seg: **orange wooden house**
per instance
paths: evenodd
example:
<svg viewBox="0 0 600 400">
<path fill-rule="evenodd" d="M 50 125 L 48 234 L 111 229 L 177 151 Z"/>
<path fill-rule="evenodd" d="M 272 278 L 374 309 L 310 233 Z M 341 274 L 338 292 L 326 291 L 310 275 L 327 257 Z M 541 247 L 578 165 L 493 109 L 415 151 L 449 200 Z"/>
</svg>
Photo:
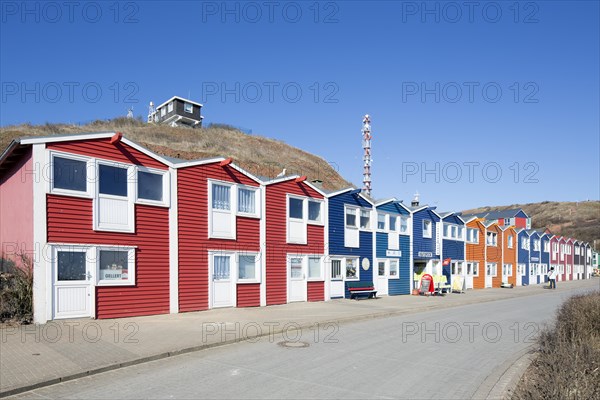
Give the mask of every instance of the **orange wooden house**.
<svg viewBox="0 0 600 400">
<path fill-rule="evenodd" d="M 466 288 L 481 289 L 485 287 L 485 253 L 486 249 L 485 242 L 485 235 L 486 229 L 483 223 L 483 219 L 472 216 L 466 215 L 461 217 L 465 220 L 467 229 L 466 246 L 466 255 L 467 271 L 471 270 L 473 274 L 467 274 Z"/>
<path fill-rule="evenodd" d="M 502 278 L 502 282 L 505 282 L 517 287 L 517 246 L 518 242 L 517 238 L 517 234 L 514 226 L 505 226 L 503 229 L 503 257 Z"/>
<path fill-rule="evenodd" d="M 503 244 L 502 234 L 503 232 L 502 228 L 497 221 L 484 221 L 483 224 L 486 228 L 485 251 L 485 276 L 484 287 L 486 288 L 493 287 L 500 288 L 502 281 L 502 266 L 503 260 L 502 256 Z"/>
</svg>

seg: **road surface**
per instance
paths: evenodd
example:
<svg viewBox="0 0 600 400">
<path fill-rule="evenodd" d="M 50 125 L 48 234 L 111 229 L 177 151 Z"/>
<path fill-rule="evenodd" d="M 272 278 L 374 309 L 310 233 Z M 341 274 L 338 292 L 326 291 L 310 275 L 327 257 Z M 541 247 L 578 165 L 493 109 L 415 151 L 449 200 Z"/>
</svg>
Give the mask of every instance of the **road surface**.
<svg viewBox="0 0 600 400">
<path fill-rule="evenodd" d="M 212 398 L 219 399 L 242 398 L 334 398 L 338 399 L 371 398 L 435 398 L 458 399 L 488 396 L 494 385 L 508 367 L 532 348 L 538 331 L 552 321 L 557 306 L 573 293 L 586 291 L 580 289 L 569 292 L 544 291 L 537 295 L 464 306 L 415 314 L 343 324 L 339 326 L 325 325 L 299 331 L 289 331 L 285 337 L 275 335 L 124 368 L 23 393 L 14 398 L 117 398 L 124 399 L 153 398 Z M 252 326 L 238 329 L 251 337 Z"/>
</svg>

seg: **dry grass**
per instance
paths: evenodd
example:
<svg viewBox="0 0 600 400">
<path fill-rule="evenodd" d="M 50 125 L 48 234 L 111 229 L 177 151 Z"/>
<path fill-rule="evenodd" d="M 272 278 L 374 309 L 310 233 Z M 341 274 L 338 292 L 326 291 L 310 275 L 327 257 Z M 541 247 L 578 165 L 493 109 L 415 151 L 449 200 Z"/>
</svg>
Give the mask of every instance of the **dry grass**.
<svg viewBox="0 0 600 400">
<path fill-rule="evenodd" d="M 572 202 L 554 202 L 546 201 L 541 203 L 517 204 L 506 206 L 491 207 L 487 206 L 476 209 L 464 211 L 464 213 L 476 213 L 488 211 L 503 210 L 513 208 L 522 208 L 532 219 L 532 225 L 534 229 L 542 229 L 547 227 L 555 234 L 574 238 L 593 244 L 595 240 L 600 241 L 600 201 Z"/>
<path fill-rule="evenodd" d="M 600 399 L 600 291 L 588 294 L 575 296 L 566 301 L 558 311 L 555 327 L 543 330 L 538 340 L 539 352 L 519 383 L 512 396 L 513 399 Z"/>
<path fill-rule="evenodd" d="M 0 151 L 7 147 L 12 139 L 22 136 L 36 136 L 88 132 L 120 131 L 128 138 L 162 155 L 186 159 L 194 159 L 220 156 L 233 158 L 236 163 L 253 174 L 273 178 L 285 168 L 288 174 L 306 175 L 310 180 L 319 179 L 323 181 L 324 188 L 334 190 L 352 186 L 328 163 L 322 158 L 286 144 L 284 142 L 255 135 L 248 135 L 235 128 L 220 124 L 210 126 L 201 129 L 175 128 L 147 124 L 139 120 L 123 118 L 118 118 L 107 121 L 98 120 L 87 125 L 52 124 L 35 126 L 28 124 L 0 128 Z"/>
</svg>

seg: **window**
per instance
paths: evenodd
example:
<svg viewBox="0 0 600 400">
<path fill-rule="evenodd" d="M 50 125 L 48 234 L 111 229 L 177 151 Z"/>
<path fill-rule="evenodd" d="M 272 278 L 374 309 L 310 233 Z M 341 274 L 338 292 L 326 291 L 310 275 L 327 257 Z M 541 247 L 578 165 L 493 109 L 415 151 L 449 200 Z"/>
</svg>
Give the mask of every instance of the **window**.
<svg viewBox="0 0 600 400">
<path fill-rule="evenodd" d="M 342 261 L 338 259 L 334 259 L 332 260 L 331 261 L 331 279 L 334 280 L 342 280 L 342 273 L 341 269 Z"/>
<path fill-rule="evenodd" d="M 81 192 L 87 192 L 87 162 L 82 160 L 78 160 L 56 156 L 53 156 L 52 161 L 52 172 L 53 170 L 52 185 L 52 189 L 62 189 Z"/>
<path fill-rule="evenodd" d="M 466 274 L 469 276 L 478 276 L 478 263 L 472 262 L 466 262 Z"/>
<path fill-rule="evenodd" d="M 464 227 L 460 226 L 458 226 L 458 230 L 457 239 L 462 240 L 464 240 Z"/>
<path fill-rule="evenodd" d="M 494 277 L 497 276 L 497 264 L 495 263 L 487 263 L 486 266 L 486 276 L 490 276 Z"/>
<path fill-rule="evenodd" d="M 451 265 L 451 274 L 453 275 L 457 275 L 459 274 L 458 269 L 458 262 L 452 262 Z"/>
<path fill-rule="evenodd" d="M 399 278 L 399 264 L 397 260 L 391 260 L 389 261 L 390 265 L 390 269 L 389 272 L 390 278 Z"/>
<path fill-rule="evenodd" d="M 317 201 L 313 201 L 309 200 L 308 203 L 308 220 L 312 222 L 321 223 L 322 221 L 321 213 L 322 203 Z"/>
<path fill-rule="evenodd" d="M 467 228 L 467 240 L 469 243 L 473 243 L 475 244 L 479 243 L 479 233 L 478 229 L 474 228 Z"/>
<path fill-rule="evenodd" d="M 389 218 L 389 230 L 393 232 L 397 232 L 398 231 L 397 220 L 398 222 L 398 217 L 393 215 L 390 215 Z"/>
<path fill-rule="evenodd" d="M 503 275 L 506 276 L 512 276 L 512 264 L 504 264 L 503 267 Z"/>
<path fill-rule="evenodd" d="M 430 220 L 423 220 L 422 225 L 423 232 L 422 236 L 425 238 L 431 238 L 432 236 L 432 221 Z"/>
<path fill-rule="evenodd" d="M 346 220 L 345 218 L 346 227 L 351 227 L 356 228 L 357 226 L 357 210 L 353 208 L 346 208 Z"/>
<path fill-rule="evenodd" d="M 534 251 L 540 251 L 540 241 L 539 239 L 535 239 L 533 242 Z"/>
<path fill-rule="evenodd" d="M 487 232 L 486 235 L 486 245 L 491 246 L 497 246 L 497 233 L 495 232 Z"/>
<path fill-rule="evenodd" d="M 171 103 L 168 103 L 168 110 L 169 114 L 171 111 L 172 113 L 174 108 L 174 104 L 173 102 L 169 102 Z"/>
<path fill-rule="evenodd" d="M 508 248 L 513 248 L 513 239 L 514 241 L 513 235 L 509 235 L 507 239 L 507 242 Z"/>
<path fill-rule="evenodd" d="M 162 118 L 163 117 L 166 115 L 166 108 L 162 107 L 160 110 L 160 114 Z"/>
<path fill-rule="evenodd" d="M 99 193 L 103 194 L 126 197 L 127 195 L 127 168 L 116 167 L 102 164 L 99 164 Z"/>
<path fill-rule="evenodd" d="M 370 229 L 370 211 L 366 210 L 360 210 L 360 228 L 363 229 Z"/>
<path fill-rule="evenodd" d="M 525 264 L 518 264 L 518 272 L 520 276 L 524 276 L 526 275 L 526 271 Z"/>
<path fill-rule="evenodd" d="M 525 250 L 529 250 L 529 239 L 524 237 L 524 238 L 521 239 L 521 248 Z"/>
<path fill-rule="evenodd" d="M 229 280 L 231 276 L 231 255 L 213 255 L 213 280 Z"/>
<path fill-rule="evenodd" d="M 212 184 L 212 208 L 216 210 L 224 210 L 228 211 L 231 209 L 231 205 L 230 186 L 223 185 L 217 184 Z"/>
<path fill-rule="evenodd" d="M 358 259 L 353 258 L 349 258 L 347 259 L 346 260 L 346 279 L 359 279 L 358 272 Z"/>
<path fill-rule="evenodd" d="M 386 230 L 386 216 L 387 215 L 378 213 L 377 216 L 377 229 L 380 230 Z"/>
<path fill-rule="evenodd" d="M 406 217 L 400 217 L 400 233 L 408 233 L 408 218 Z"/>
<path fill-rule="evenodd" d="M 463 227 L 459 227 L 458 225 L 450 224 L 444 224 L 444 228 L 443 232 L 444 234 L 444 238 L 448 239 L 457 240 L 461 240 L 463 236 Z"/>
<path fill-rule="evenodd" d="M 548 241 L 544 241 L 543 244 L 543 251 L 545 252 L 549 252 L 549 243 Z"/>
<path fill-rule="evenodd" d="M 135 249 L 125 249 L 121 248 L 98 248 L 98 263 L 99 278 L 98 285 L 113 285 L 134 284 Z"/>
<path fill-rule="evenodd" d="M 292 218 L 299 219 L 303 219 L 303 203 L 302 199 L 294 198 L 290 197 L 289 200 L 289 217 Z"/>
<path fill-rule="evenodd" d="M 535 264 L 532 263 L 531 265 L 530 263 L 529 274 L 531 276 L 535 275 L 535 271 L 534 273 L 535 268 Z"/>
<path fill-rule="evenodd" d="M 193 113 L 193 105 L 190 103 L 186 103 L 188 102 L 184 103 L 184 111 L 187 113 Z"/>
<path fill-rule="evenodd" d="M 58 251 L 57 252 L 57 281 L 78 281 L 87 280 L 88 278 L 86 266 L 86 253 L 83 251 Z"/>
<path fill-rule="evenodd" d="M 238 281 L 245 282 L 243 281 L 252 282 L 260 282 L 260 265 L 257 254 L 238 254 Z"/>
<path fill-rule="evenodd" d="M 257 190 L 253 189 L 243 188 L 241 186 L 238 190 L 238 203 L 237 207 L 239 213 L 250 214 L 257 214 L 256 202 Z"/>
<path fill-rule="evenodd" d="M 379 261 L 378 264 L 378 276 L 385 276 L 386 274 L 386 261 Z"/>
<path fill-rule="evenodd" d="M 147 172 L 139 170 L 138 169 L 137 192 L 138 199 L 148 200 L 162 202 L 163 200 L 163 174 Z"/>
<path fill-rule="evenodd" d="M 510 218 L 504 218 L 504 225 L 510 225 Z"/>
<path fill-rule="evenodd" d="M 473 262 L 473 276 L 478 277 L 479 275 L 479 263 L 477 262 Z"/>
<path fill-rule="evenodd" d="M 308 260 L 308 279 L 317 280 L 318 280 L 322 279 L 322 275 L 321 258 L 319 257 L 309 257 Z"/>
</svg>

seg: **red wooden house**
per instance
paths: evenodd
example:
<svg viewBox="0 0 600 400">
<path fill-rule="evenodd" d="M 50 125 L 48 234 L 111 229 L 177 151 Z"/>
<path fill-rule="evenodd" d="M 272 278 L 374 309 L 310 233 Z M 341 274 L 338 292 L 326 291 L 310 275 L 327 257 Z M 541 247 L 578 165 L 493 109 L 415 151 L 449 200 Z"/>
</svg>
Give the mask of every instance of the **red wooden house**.
<svg viewBox="0 0 600 400">
<path fill-rule="evenodd" d="M 573 280 L 574 252 L 574 240 L 570 238 L 565 238 L 565 265 L 564 280 Z"/>
<path fill-rule="evenodd" d="M 560 236 L 554 235 L 550 237 L 550 258 L 549 265 L 550 263 L 550 268 L 554 268 L 557 274 L 557 279 L 559 278 L 561 267 L 560 253 L 561 249 L 560 243 Z"/>
<path fill-rule="evenodd" d="M 261 290 L 263 263 L 261 255 L 262 197 L 261 181 L 235 165 L 231 159 L 216 158 L 212 159 L 176 163 L 177 199 L 178 284 L 177 288 L 178 311 L 194 311 L 220 307 L 259 306 L 264 303 L 264 294 Z"/>
<path fill-rule="evenodd" d="M 172 184 L 169 161 L 122 137 L 121 133 L 99 133 L 95 134 L 24 138 L 13 141 L 0 158 L 0 213 L 2 217 L 1 237 L 3 257 L 17 258 L 24 253 L 34 265 L 34 321 L 41 322 L 56 318 L 88 317 L 107 318 L 169 313 L 171 305 L 170 287 L 174 282 L 169 278 L 176 267 L 171 250 L 175 244 L 170 235 L 172 214 L 171 200 Z"/>
<path fill-rule="evenodd" d="M 299 301 L 323 301 L 326 297 L 324 263 L 327 210 L 324 193 L 317 187 L 308 182 L 304 176 L 289 176 L 270 181 L 265 184 L 266 263 L 265 269 L 266 289 L 266 304 L 271 305 Z"/>
</svg>

